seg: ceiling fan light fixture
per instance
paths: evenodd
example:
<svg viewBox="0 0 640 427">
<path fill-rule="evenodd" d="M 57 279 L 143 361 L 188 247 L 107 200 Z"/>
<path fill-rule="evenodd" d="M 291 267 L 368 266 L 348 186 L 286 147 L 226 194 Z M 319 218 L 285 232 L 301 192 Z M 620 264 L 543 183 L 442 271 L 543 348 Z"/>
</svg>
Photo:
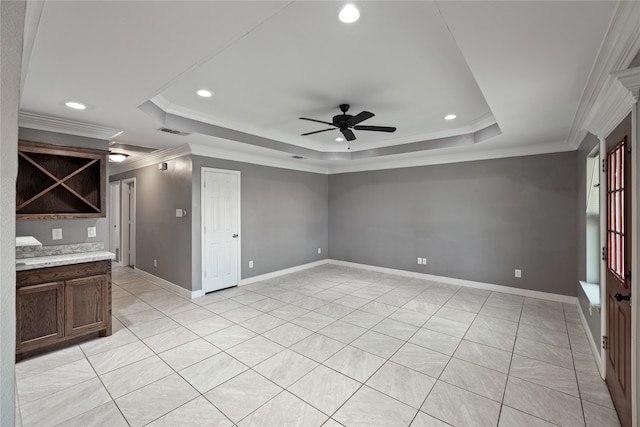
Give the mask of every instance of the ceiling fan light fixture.
<svg viewBox="0 0 640 427">
<path fill-rule="evenodd" d="M 445 120 L 452 120 L 456 118 L 457 116 L 454 114 L 449 114 L 444 117 Z"/>
<path fill-rule="evenodd" d="M 213 94 L 214 93 L 209 90 L 205 89 L 200 89 L 196 92 L 197 94 L 197 95 L 204 98 L 208 98 L 212 96 Z"/>
<path fill-rule="evenodd" d="M 352 23 L 357 21 L 360 17 L 360 13 L 358 9 L 352 4 L 346 4 L 340 11 L 338 16 L 340 20 L 344 23 Z"/>
<path fill-rule="evenodd" d="M 82 110 L 86 109 L 86 105 L 83 104 L 78 102 L 73 101 L 69 101 L 64 104 L 69 108 L 78 110 Z"/>
<path fill-rule="evenodd" d="M 109 161 L 119 163 L 124 161 L 130 155 L 123 153 L 119 153 L 109 152 Z"/>
</svg>

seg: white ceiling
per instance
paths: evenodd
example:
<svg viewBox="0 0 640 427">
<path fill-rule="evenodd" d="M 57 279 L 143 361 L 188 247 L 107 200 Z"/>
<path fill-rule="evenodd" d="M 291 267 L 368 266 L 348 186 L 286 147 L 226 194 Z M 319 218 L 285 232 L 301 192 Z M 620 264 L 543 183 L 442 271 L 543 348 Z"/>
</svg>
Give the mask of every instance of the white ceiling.
<svg viewBox="0 0 640 427">
<path fill-rule="evenodd" d="M 361 19 L 352 25 L 339 22 L 336 16 L 343 2 L 151 1 L 134 2 L 50 1 L 29 3 L 24 62 L 27 66 L 21 100 L 22 126 L 84 134 L 94 131 L 111 136 L 119 143 L 166 149 L 189 143 L 213 151 L 291 163 L 293 167 L 332 172 L 416 164 L 505 155 L 520 155 L 576 149 L 583 110 L 592 99 L 600 76 L 594 70 L 605 54 L 600 48 L 615 28 L 617 1 L 520 1 L 472 2 L 380 1 L 355 2 L 361 10 Z M 377 115 L 361 124 L 398 127 L 394 134 L 357 131 L 349 153 L 345 142 L 335 142 L 338 130 L 303 137 L 299 134 L 328 127 L 322 124 L 299 120 L 303 116 L 330 122 L 340 103 L 351 103 L 351 115 L 367 109 Z M 192 133 L 187 136 L 175 136 L 157 131 L 161 125 Z M 63 104 L 72 99 L 89 105 L 85 111 L 70 110 Z M 211 99 L 199 98 L 194 91 L 204 87 L 216 93 Z M 451 112 L 459 116 L 453 122 L 442 119 Z M 306 159 L 293 162 L 291 154 L 302 154 Z"/>
</svg>

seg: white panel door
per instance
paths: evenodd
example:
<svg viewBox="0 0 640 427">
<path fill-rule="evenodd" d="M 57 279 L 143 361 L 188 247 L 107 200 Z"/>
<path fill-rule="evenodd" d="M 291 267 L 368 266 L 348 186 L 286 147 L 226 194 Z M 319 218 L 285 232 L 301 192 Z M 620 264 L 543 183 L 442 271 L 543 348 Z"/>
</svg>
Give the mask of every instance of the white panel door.
<svg viewBox="0 0 640 427">
<path fill-rule="evenodd" d="M 237 173 L 231 172 L 220 172 L 203 169 L 203 239 L 204 243 L 203 248 L 203 288 L 205 292 L 209 292 L 233 286 L 238 285 L 239 245 L 239 222 L 238 218 L 239 208 L 239 177 Z"/>
</svg>

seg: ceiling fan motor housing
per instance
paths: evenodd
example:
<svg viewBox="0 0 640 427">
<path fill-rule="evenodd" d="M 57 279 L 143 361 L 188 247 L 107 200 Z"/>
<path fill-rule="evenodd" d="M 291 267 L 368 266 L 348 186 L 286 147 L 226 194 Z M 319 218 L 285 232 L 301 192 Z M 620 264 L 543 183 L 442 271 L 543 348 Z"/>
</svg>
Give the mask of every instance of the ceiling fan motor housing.
<svg viewBox="0 0 640 427">
<path fill-rule="evenodd" d="M 332 120 L 334 125 L 338 126 L 340 129 L 349 127 L 348 122 L 348 120 L 352 118 L 353 117 L 352 115 L 344 114 L 338 114 L 340 115 L 335 115 Z"/>
</svg>

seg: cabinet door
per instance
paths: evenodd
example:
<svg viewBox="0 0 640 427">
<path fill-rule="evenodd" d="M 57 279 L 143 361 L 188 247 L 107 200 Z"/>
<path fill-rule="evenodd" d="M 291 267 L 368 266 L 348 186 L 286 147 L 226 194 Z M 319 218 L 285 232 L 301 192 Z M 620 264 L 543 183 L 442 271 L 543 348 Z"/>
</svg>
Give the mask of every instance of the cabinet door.
<svg viewBox="0 0 640 427">
<path fill-rule="evenodd" d="M 65 332 L 66 336 L 71 336 L 100 330 L 107 327 L 108 321 L 108 275 L 99 275 L 90 277 L 71 280 L 66 281 L 65 292 L 66 314 L 66 323 Z"/>
<path fill-rule="evenodd" d="M 16 348 L 18 352 L 26 351 L 55 342 L 64 336 L 64 282 L 53 282 L 48 283 L 21 287 L 17 289 L 16 308 L 16 319 L 17 323 L 16 334 Z"/>
</svg>

